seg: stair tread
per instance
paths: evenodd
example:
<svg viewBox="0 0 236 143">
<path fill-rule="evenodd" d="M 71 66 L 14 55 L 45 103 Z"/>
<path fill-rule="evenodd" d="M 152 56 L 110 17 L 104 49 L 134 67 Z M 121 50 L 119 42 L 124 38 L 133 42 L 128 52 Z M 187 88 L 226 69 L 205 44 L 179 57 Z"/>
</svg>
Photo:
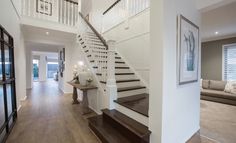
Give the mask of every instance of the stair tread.
<svg viewBox="0 0 236 143">
<path fill-rule="evenodd" d="M 106 142 L 111 143 L 132 143 L 130 140 L 123 135 L 114 127 L 107 122 L 106 123 L 103 119 L 103 116 L 101 115 L 97 116 L 96 116 L 88 119 L 90 126 L 91 126 L 97 130 L 98 133 L 99 131 L 100 136 L 106 140 Z"/>
<path fill-rule="evenodd" d="M 141 94 L 139 94 L 131 96 L 119 98 L 118 99 L 113 102 L 115 102 L 127 108 L 143 115 L 148 117 L 149 101 L 149 94 L 145 93 Z"/>
<path fill-rule="evenodd" d="M 146 126 L 136 121 L 137 120 L 132 119 L 124 114 L 114 109 L 112 110 L 104 109 L 103 111 L 102 109 L 103 113 L 104 114 L 108 116 L 117 122 L 122 126 L 124 127 L 141 138 L 143 138 L 150 134 L 151 133 Z"/>
<path fill-rule="evenodd" d="M 118 88 L 118 92 L 120 92 L 132 90 L 140 89 L 147 88 L 144 86 L 134 86 L 130 87 Z"/>
</svg>

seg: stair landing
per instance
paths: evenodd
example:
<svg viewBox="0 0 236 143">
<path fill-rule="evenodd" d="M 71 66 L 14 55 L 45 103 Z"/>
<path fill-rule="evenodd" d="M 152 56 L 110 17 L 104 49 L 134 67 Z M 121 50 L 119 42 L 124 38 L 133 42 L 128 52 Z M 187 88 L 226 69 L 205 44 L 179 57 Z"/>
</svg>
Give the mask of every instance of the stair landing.
<svg viewBox="0 0 236 143">
<path fill-rule="evenodd" d="M 145 94 L 147 93 L 143 94 L 140 94 L 127 97 L 119 98 L 113 102 L 117 102 L 116 103 L 121 105 L 127 108 L 143 115 L 147 117 L 148 117 L 149 101 L 149 94 Z"/>
</svg>

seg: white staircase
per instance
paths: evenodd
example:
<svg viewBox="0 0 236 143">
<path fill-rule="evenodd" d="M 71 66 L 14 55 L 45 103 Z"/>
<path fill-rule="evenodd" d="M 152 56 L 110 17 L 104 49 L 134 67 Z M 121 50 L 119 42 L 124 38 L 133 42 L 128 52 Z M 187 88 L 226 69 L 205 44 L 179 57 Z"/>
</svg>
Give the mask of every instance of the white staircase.
<svg viewBox="0 0 236 143">
<path fill-rule="evenodd" d="M 118 110 L 123 108 L 127 108 L 125 112 L 129 111 L 130 112 L 137 112 L 132 114 L 137 114 L 141 116 L 148 116 L 148 112 L 144 113 L 137 111 L 129 106 L 133 101 L 138 102 L 142 102 L 143 98 L 148 98 L 148 93 L 147 89 L 142 82 L 129 67 L 124 60 L 120 57 L 118 53 L 116 53 L 114 49 L 112 50 L 108 48 L 114 48 L 106 42 L 90 24 L 88 21 L 87 22 L 81 14 L 80 23 L 80 28 L 79 33 L 77 37 L 77 40 L 80 44 L 89 62 L 90 66 L 94 72 L 93 72 L 97 78 L 101 89 L 106 94 L 112 96 L 110 100 L 116 105 L 110 108 L 115 108 L 118 106 L 123 106 L 122 108 L 116 109 Z M 137 110 L 139 109 L 143 110 L 142 107 L 138 107 Z M 143 106 L 147 106 L 148 109 L 148 105 L 140 105 Z M 109 89 L 111 87 L 114 89 Z M 139 106 L 139 103 L 136 104 Z M 128 99 L 126 102 L 126 98 Z M 114 41 L 113 44 L 114 46 Z"/>
</svg>

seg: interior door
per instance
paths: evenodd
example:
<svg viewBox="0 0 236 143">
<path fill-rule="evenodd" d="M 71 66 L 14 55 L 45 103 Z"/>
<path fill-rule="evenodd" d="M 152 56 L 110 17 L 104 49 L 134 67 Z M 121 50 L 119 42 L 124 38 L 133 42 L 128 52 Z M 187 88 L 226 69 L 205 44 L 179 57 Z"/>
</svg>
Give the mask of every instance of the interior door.
<svg viewBox="0 0 236 143">
<path fill-rule="evenodd" d="M 14 63 L 14 51 L 13 46 L 14 48 L 13 42 L 14 44 L 13 39 L 9 33 L 2 27 L 0 26 L 0 54 L 0 143 L 5 142 L 7 136 L 10 132 L 14 124 L 17 117 L 17 111 L 15 89 L 15 84 Z"/>
</svg>

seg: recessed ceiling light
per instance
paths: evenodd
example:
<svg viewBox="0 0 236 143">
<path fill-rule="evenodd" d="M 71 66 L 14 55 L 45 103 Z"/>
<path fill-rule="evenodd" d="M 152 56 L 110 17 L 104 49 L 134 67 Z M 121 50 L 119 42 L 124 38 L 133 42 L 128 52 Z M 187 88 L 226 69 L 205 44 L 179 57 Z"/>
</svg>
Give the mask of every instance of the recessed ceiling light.
<svg viewBox="0 0 236 143">
<path fill-rule="evenodd" d="M 49 35 L 49 32 L 46 32 L 46 35 Z"/>
<path fill-rule="evenodd" d="M 215 35 L 218 35 L 220 33 L 217 31 L 216 30 Z"/>
</svg>

